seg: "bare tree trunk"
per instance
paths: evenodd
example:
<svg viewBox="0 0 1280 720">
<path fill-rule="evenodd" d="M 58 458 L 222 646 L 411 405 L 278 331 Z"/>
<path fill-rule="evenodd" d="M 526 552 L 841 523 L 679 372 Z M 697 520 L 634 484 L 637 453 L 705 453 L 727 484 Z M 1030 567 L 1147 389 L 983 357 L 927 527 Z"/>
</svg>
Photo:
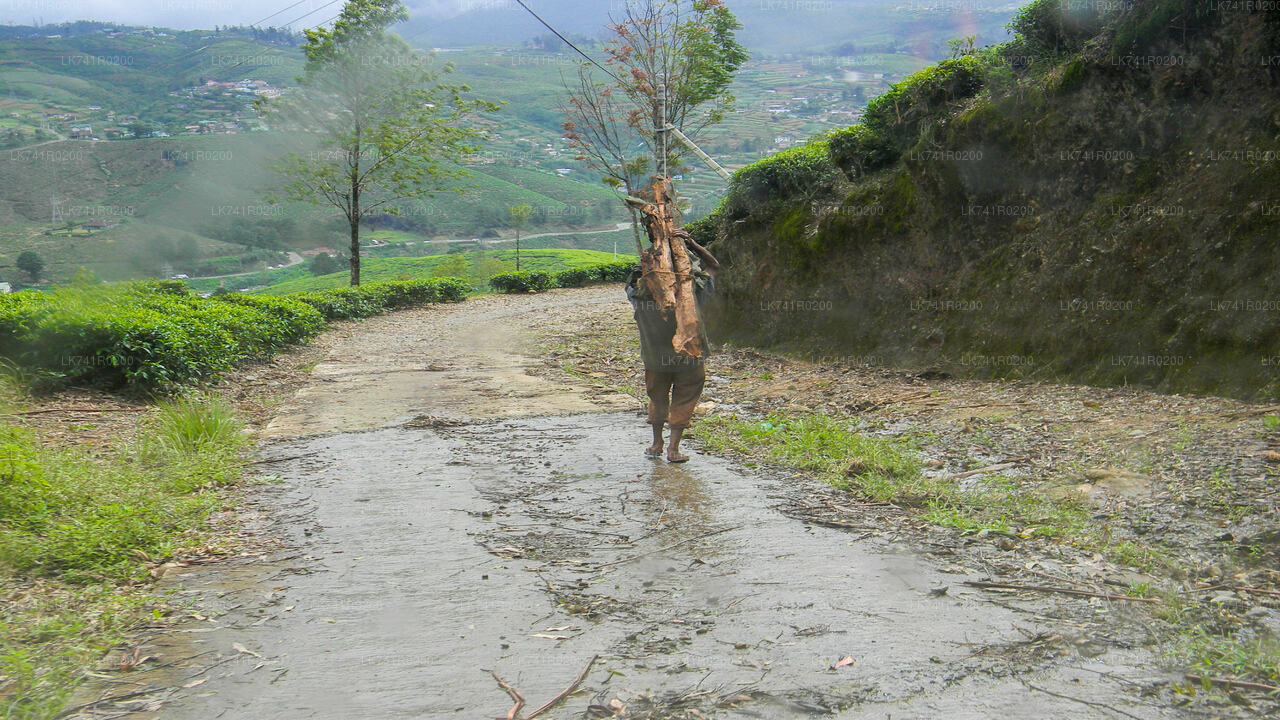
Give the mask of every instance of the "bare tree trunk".
<svg viewBox="0 0 1280 720">
<path fill-rule="evenodd" d="M 359 234 L 359 219 L 349 220 L 350 228 L 350 286 L 360 286 L 360 268 L 361 264 Z"/>
<path fill-rule="evenodd" d="M 350 201 L 348 217 L 350 232 L 350 285 L 354 287 L 360 285 L 360 261 L 359 225 L 361 216 L 360 199 L 361 186 L 359 179 L 360 158 L 361 146 L 359 139 L 360 135 L 360 127 L 357 123 L 356 132 L 355 152 L 349 160 L 350 164 Z"/>
<path fill-rule="evenodd" d="M 520 270 L 520 228 L 521 227 L 517 226 L 516 231 L 515 245 L 516 255 L 516 271 L 519 272 Z"/>
</svg>

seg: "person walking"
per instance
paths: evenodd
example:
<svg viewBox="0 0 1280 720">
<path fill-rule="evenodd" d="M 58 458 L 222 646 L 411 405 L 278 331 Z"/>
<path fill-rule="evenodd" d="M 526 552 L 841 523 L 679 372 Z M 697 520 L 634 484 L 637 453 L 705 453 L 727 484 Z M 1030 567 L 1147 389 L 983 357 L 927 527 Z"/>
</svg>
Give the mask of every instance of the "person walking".
<svg viewBox="0 0 1280 720">
<path fill-rule="evenodd" d="M 699 357 L 691 358 L 678 354 L 672 346 L 677 327 L 673 311 L 666 318 L 640 279 L 638 273 L 633 273 L 627 282 L 626 293 L 633 308 L 640 339 L 641 353 L 644 364 L 646 392 L 649 397 L 647 422 L 652 426 L 653 442 L 644 452 L 651 457 L 661 457 L 664 445 L 664 425 L 671 427 L 670 440 L 666 445 L 666 460 L 672 463 L 686 463 L 690 458 L 680 453 L 680 445 L 685 431 L 690 424 L 705 383 L 705 359 L 710 350 L 704 329 L 700 339 L 703 350 Z M 701 308 L 714 290 L 715 277 L 720 267 L 718 261 L 683 229 L 678 229 L 672 237 L 681 239 L 692 253 L 690 257 L 694 275 L 695 303 L 698 308 L 701 329 Z"/>
</svg>

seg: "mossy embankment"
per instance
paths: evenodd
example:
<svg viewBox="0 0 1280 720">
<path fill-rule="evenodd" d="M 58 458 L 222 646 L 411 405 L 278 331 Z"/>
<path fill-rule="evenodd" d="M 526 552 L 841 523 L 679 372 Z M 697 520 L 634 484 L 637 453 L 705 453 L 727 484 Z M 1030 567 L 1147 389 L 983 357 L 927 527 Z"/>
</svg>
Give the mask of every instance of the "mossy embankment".
<svg viewBox="0 0 1280 720">
<path fill-rule="evenodd" d="M 1280 398 L 1280 251 L 1280 11 L 1176 0 L 1084 5 L 1038 0 L 1015 20 L 1017 40 L 924 70 L 871 103 L 861 124 L 744 169 L 736 175 L 726 203 L 695 228 L 723 260 L 722 301 L 710 320 L 721 339 L 977 377 L 1055 378 L 1101 385 L 1139 384 L 1166 391 L 1215 393 L 1245 398 Z"/>
</svg>

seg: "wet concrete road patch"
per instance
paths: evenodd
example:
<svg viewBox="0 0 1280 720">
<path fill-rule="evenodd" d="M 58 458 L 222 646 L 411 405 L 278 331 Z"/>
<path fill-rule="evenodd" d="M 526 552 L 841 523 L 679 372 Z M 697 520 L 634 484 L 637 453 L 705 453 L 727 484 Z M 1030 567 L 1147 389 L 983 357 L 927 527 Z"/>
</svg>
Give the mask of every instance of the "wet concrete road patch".
<svg viewBox="0 0 1280 720">
<path fill-rule="evenodd" d="M 738 471 L 719 459 L 700 455 L 684 467 L 643 458 L 647 429 L 633 413 L 596 413 L 345 433 L 274 444 L 270 456 L 306 456 L 278 466 L 282 482 L 264 492 L 288 520 L 281 527 L 295 547 L 285 561 L 237 570 L 205 569 L 183 575 L 186 593 L 220 612 L 187 628 L 182 653 L 209 653 L 154 673 L 150 681 L 177 687 L 156 718 L 496 718 L 512 705 L 489 673 L 496 672 L 537 706 L 565 688 L 594 655 L 599 657 L 578 694 L 545 717 L 575 718 L 617 699 L 626 718 L 956 717 L 1165 717 L 1126 689 L 1132 680 L 1150 675 L 1140 654 L 1013 664 L 979 650 L 1024 642 L 1037 633 L 1059 631 L 1049 621 L 986 602 L 947 573 L 905 550 L 846 530 L 804 525 L 774 509 L 798 481 Z"/>
</svg>

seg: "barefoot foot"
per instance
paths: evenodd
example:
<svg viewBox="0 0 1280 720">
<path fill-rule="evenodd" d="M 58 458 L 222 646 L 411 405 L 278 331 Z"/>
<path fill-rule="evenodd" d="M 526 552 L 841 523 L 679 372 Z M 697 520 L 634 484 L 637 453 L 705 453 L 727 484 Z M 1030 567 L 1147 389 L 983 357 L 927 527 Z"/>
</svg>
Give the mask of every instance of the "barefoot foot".
<svg viewBox="0 0 1280 720">
<path fill-rule="evenodd" d="M 659 457 L 662 453 L 663 447 L 661 443 L 659 443 L 652 446 L 647 447 L 644 452 L 646 456 L 653 457 Z"/>
<path fill-rule="evenodd" d="M 667 461 L 670 463 L 683 463 L 688 462 L 690 458 L 688 456 L 681 454 L 677 451 L 672 450 L 668 450 L 667 455 Z"/>
</svg>

